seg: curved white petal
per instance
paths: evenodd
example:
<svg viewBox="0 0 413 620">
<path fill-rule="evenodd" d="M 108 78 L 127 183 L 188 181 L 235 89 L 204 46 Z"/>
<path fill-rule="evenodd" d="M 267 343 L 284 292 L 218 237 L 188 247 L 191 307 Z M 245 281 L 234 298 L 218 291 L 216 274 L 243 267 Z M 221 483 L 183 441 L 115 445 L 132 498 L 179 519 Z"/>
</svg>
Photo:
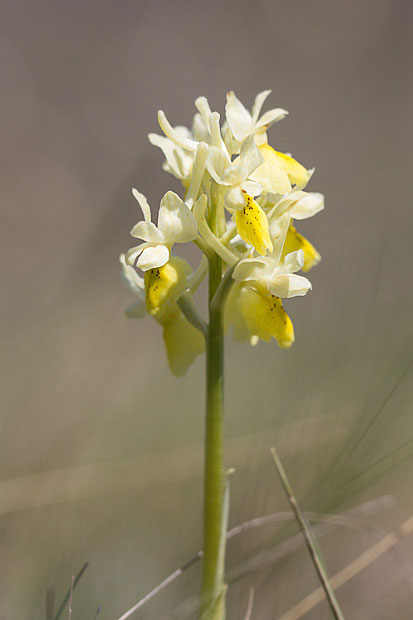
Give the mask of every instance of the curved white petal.
<svg viewBox="0 0 413 620">
<path fill-rule="evenodd" d="M 131 248 L 126 252 L 125 259 L 126 263 L 131 266 L 134 266 L 138 257 L 140 256 L 145 248 L 152 245 L 146 242 Z"/>
<path fill-rule="evenodd" d="M 293 273 L 297 271 L 301 270 L 304 264 L 304 254 L 302 249 L 297 250 L 286 255 L 282 264 L 277 270 L 278 274 L 289 273 Z"/>
<path fill-rule="evenodd" d="M 199 112 L 201 118 L 206 129 L 208 130 L 210 125 L 210 121 L 211 109 L 208 102 L 207 98 L 204 96 L 199 96 L 195 101 L 195 105 Z"/>
<path fill-rule="evenodd" d="M 150 269 L 160 267 L 164 265 L 168 262 L 170 256 L 169 249 L 164 245 L 150 245 L 148 244 L 143 250 L 140 255 L 136 262 L 136 266 L 143 271 L 146 271 Z"/>
<path fill-rule="evenodd" d="M 299 220 L 305 219 L 311 217 L 320 211 L 324 209 L 324 196 L 320 193 L 316 193 L 314 192 L 310 193 L 300 192 L 305 195 L 291 205 L 289 212 L 292 218 Z"/>
<path fill-rule="evenodd" d="M 283 274 L 285 275 L 280 275 L 268 281 L 268 287 L 271 293 L 276 296 L 282 298 L 286 298 L 305 295 L 311 288 L 311 282 L 305 277 L 293 274 Z"/>
<path fill-rule="evenodd" d="M 233 274 L 233 278 L 237 281 L 246 281 L 253 280 L 258 281 L 266 279 L 271 273 L 273 269 L 272 261 L 265 257 L 259 258 L 250 258 L 242 259 L 235 268 Z"/>
<path fill-rule="evenodd" d="M 152 133 L 149 133 L 148 137 L 151 144 L 161 149 L 165 157 L 168 167 L 168 172 L 172 173 L 177 179 L 185 179 L 190 176 L 194 159 L 192 152 L 186 151 L 172 142 L 169 138 Z"/>
<path fill-rule="evenodd" d="M 268 111 L 264 113 L 261 117 L 256 123 L 256 128 L 266 127 L 267 128 L 273 124 L 283 119 L 288 113 L 287 111 L 281 108 L 276 108 Z"/>
<path fill-rule="evenodd" d="M 209 122 L 207 127 L 201 117 L 200 113 L 196 113 L 193 118 L 192 125 L 192 133 L 195 140 L 199 142 L 205 142 L 209 145 L 211 141 L 211 137 L 209 131 Z"/>
<path fill-rule="evenodd" d="M 235 138 L 236 139 L 242 141 L 254 131 L 251 115 L 244 106 L 238 99 L 233 91 L 232 91 L 227 94 L 227 101 L 225 109 L 227 121 Z"/>
<path fill-rule="evenodd" d="M 197 198 L 204 173 L 208 154 L 208 145 L 201 141 L 198 145 L 192 172 L 190 184 L 186 196 L 186 203 L 191 210 L 193 204 Z"/>
<path fill-rule="evenodd" d="M 242 189 L 241 185 L 236 185 L 229 188 L 225 193 L 224 199 L 224 203 L 227 209 L 232 210 L 239 210 L 245 207 L 245 198 Z"/>
<path fill-rule="evenodd" d="M 227 155 L 219 149 L 215 147 L 211 147 L 209 150 L 206 165 L 208 171 L 213 180 L 219 184 L 230 185 L 232 184 L 231 181 L 227 181 L 223 179 L 227 172 L 227 171 L 231 170 L 231 162 Z"/>
<path fill-rule="evenodd" d="M 241 146 L 240 155 L 233 163 L 232 167 L 225 173 L 223 180 L 229 182 L 232 184 L 239 183 L 248 179 L 251 173 L 255 171 L 265 161 L 255 142 L 254 136 L 250 135 L 243 143 Z"/>
<path fill-rule="evenodd" d="M 161 128 L 165 135 L 178 145 L 187 150 L 195 152 L 197 144 L 195 141 L 188 138 L 184 136 L 177 130 L 172 127 L 168 121 L 163 111 L 159 109 L 158 114 L 158 122 Z"/>
<path fill-rule="evenodd" d="M 198 229 L 197 222 L 193 214 L 185 203 L 178 195 L 171 191 L 168 191 L 161 200 L 158 219 L 158 227 L 163 235 L 165 243 L 185 243 L 194 240 L 198 233 Z"/>
<path fill-rule="evenodd" d="M 242 184 L 242 189 L 244 189 L 249 195 L 254 197 L 258 196 L 262 193 L 263 189 L 262 185 L 260 183 L 253 181 L 244 181 Z"/>
<path fill-rule="evenodd" d="M 272 243 L 273 243 L 273 250 L 270 255 L 273 260 L 274 260 L 275 264 L 279 264 L 286 237 L 290 223 L 290 218 L 288 212 L 279 217 L 271 218 L 269 216 L 269 231 Z"/>
<path fill-rule="evenodd" d="M 271 92 L 271 90 L 267 90 L 260 92 L 255 98 L 251 113 L 253 123 L 256 124 L 262 109 L 263 104 Z"/>
<path fill-rule="evenodd" d="M 207 197 L 203 193 L 195 203 L 193 209 L 193 213 L 198 223 L 199 231 L 200 234 L 205 241 L 228 265 L 231 265 L 238 260 L 238 256 L 232 252 L 213 234 L 205 218 L 205 211 L 207 203 Z"/>
<path fill-rule="evenodd" d="M 148 242 L 157 243 L 164 243 L 164 237 L 161 231 L 151 222 L 143 221 L 139 221 L 133 228 L 130 233 L 133 237 L 141 239 Z"/>
<path fill-rule="evenodd" d="M 134 188 L 133 187 L 132 192 L 132 193 L 134 197 L 138 202 L 141 208 L 145 221 L 150 222 L 151 220 L 151 212 L 150 207 L 146 198 L 144 195 Z"/>
</svg>

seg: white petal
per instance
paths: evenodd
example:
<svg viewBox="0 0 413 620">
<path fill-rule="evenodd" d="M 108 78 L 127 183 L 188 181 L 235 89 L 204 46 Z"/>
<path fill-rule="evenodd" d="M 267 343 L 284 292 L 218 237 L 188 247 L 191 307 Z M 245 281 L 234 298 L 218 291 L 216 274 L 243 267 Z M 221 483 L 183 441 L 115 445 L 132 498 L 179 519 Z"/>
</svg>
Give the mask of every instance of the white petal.
<svg viewBox="0 0 413 620">
<path fill-rule="evenodd" d="M 269 222 L 269 229 L 270 235 L 273 245 L 273 250 L 270 256 L 275 262 L 275 264 L 279 264 L 280 259 L 284 245 L 290 222 L 290 218 L 288 212 L 280 217 L 268 218 Z"/>
<path fill-rule="evenodd" d="M 260 258 L 252 258 L 242 259 L 234 269 L 233 278 L 238 281 L 246 281 L 253 280 L 257 281 L 265 279 L 269 276 L 272 270 L 272 262 L 265 257 Z"/>
<path fill-rule="evenodd" d="M 126 263 L 130 266 L 134 266 L 138 257 L 140 256 L 145 248 L 152 245 L 146 242 L 131 248 L 126 252 L 125 259 Z"/>
<path fill-rule="evenodd" d="M 210 115 L 209 119 L 211 135 L 211 144 L 216 147 L 226 152 L 226 147 L 222 139 L 220 127 L 220 116 L 218 112 L 215 112 Z"/>
<path fill-rule="evenodd" d="M 158 219 L 158 226 L 164 237 L 165 243 L 185 243 L 193 240 L 197 237 L 198 231 L 197 222 L 193 214 L 185 203 L 178 195 L 169 190 L 163 197 L 160 204 Z"/>
<path fill-rule="evenodd" d="M 211 139 L 209 131 L 209 122 L 207 128 L 202 119 L 201 115 L 198 113 L 194 115 L 192 123 L 192 133 L 195 140 L 199 142 L 205 142 L 208 144 L 210 144 Z"/>
<path fill-rule="evenodd" d="M 143 250 L 140 255 L 136 263 L 136 266 L 143 271 L 146 271 L 150 269 L 160 267 L 164 265 L 168 262 L 170 254 L 168 248 L 164 245 L 147 245 Z"/>
<path fill-rule="evenodd" d="M 223 180 L 228 181 L 235 184 L 247 180 L 251 173 L 255 171 L 264 161 L 264 159 L 260 151 L 256 145 L 255 140 L 253 135 L 250 135 L 243 143 L 241 147 L 240 156 L 233 162 L 233 166 L 225 174 Z"/>
<path fill-rule="evenodd" d="M 244 194 L 240 185 L 236 185 L 228 189 L 225 194 L 224 199 L 224 203 L 226 208 L 230 210 L 240 210 L 245 207 L 245 198 Z"/>
<path fill-rule="evenodd" d="M 293 273 L 297 271 L 301 270 L 304 264 L 304 254 L 302 249 L 292 252 L 285 256 L 284 260 L 282 264 L 278 269 L 278 273 Z"/>
<path fill-rule="evenodd" d="M 287 111 L 281 108 L 276 108 L 268 111 L 264 113 L 262 117 L 260 118 L 256 124 L 256 128 L 265 127 L 269 127 L 273 124 L 283 119 L 288 113 Z"/>
<path fill-rule="evenodd" d="M 259 117 L 263 104 L 268 96 L 271 92 L 271 90 L 267 90 L 260 92 L 256 97 L 251 111 L 253 124 L 254 123 L 255 125 Z"/>
<path fill-rule="evenodd" d="M 243 189 L 250 195 L 254 197 L 258 196 L 262 193 L 263 189 L 263 188 L 261 184 L 254 181 L 244 181 L 242 184 L 242 189 Z"/>
<path fill-rule="evenodd" d="M 171 126 L 162 110 L 158 111 L 158 122 L 161 128 L 165 135 L 178 145 L 187 150 L 195 152 L 196 150 L 197 143 L 194 141 L 185 137 L 178 131 Z"/>
<path fill-rule="evenodd" d="M 211 147 L 209 150 L 206 165 L 207 169 L 213 180 L 219 184 L 230 185 L 232 184 L 231 181 L 227 181 L 223 180 L 224 175 L 226 175 L 227 171 L 231 170 L 231 162 L 226 154 L 219 149 L 215 147 Z"/>
<path fill-rule="evenodd" d="M 300 192 L 305 195 L 292 204 L 290 208 L 289 207 L 289 212 L 292 218 L 299 220 L 305 219 L 311 217 L 320 211 L 324 209 L 324 196 L 320 193 L 310 193 Z"/>
<path fill-rule="evenodd" d="M 305 295 L 311 288 L 311 282 L 305 277 L 293 274 L 284 274 L 276 277 L 268 282 L 270 292 L 274 295 L 281 298 L 286 298 Z"/>
<path fill-rule="evenodd" d="M 168 169 L 177 179 L 184 179 L 189 177 L 191 173 L 194 158 L 192 154 L 178 146 L 168 138 L 152 133 L 148 135 L 148 137 L 150 142 L 161 149 L 166 159 L 169 169 Z"/>
<path fill-rule="evenodd" d="M 207 204 L 207 198 L 205 194 L 202 194 L 193 206 L 193 213 L 197 220 L 200 234 L 209 246 L 230 266 L 238 260 L 238 256 L 232 252 L 213 234 L 205 218 L 205 212 Z"/>
<path fill-rule="evenodd" d="M 195 105 L 199 112 L 204 125 L 208 131 L 210 121 L 209 120 L 211 113 L 211 109 L 208 102 L 207 98 L 203 96 L 199 96 L 195 101 Z"/>
<path fill-rule="evenodd" d="M 130 233 L 133 237 L 141 239 L 148 242 L 157 243 L 164 243 L 164 237 L 161 231 L 151 222 L 143 221 L 139 221 L 133 228 Z"/>
<path fill-rule="evenodd" d="M 195 160 L 193 166 L 192 174 L 190 184 L 186 196 L 186 203 L 191 210 L 193 204 L 197 198 L 204 173 L 208 154 L 208 145 L 201 141 L 198 145 Z"/>
<path fill-rule="evenodd" d="M 251 115 L 244 106 L 238 99 L 233 91 L 232 91 L 227 94 L 226 115 L 227 120 L 235 139 L 242 141 L 253 132 L 253 124 Z"/>
<path fill-rule="evenodd" d="M 146 198 L 144 195 L 134 188 L 133 187 L 132 192 L 132 193 L 135 198 L 138 202 L 142 210 L 145 221 L 150 222 L 151 220 L 151 212 L 150 207 Z"/>
</svg>

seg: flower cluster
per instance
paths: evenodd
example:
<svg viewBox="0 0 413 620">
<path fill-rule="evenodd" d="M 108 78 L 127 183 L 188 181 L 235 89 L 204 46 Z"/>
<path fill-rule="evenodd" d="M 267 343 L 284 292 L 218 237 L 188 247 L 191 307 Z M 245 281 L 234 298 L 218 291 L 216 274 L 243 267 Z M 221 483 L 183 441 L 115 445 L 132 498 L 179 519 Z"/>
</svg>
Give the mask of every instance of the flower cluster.
<svg viewBox="0 0 413 620">
<path fill-rule="evenodd" d="M 220 125 L 220 114 L 212 112 L 205 96 L 194 101 L 197 109 L 190 128 L 170 125 L 163 111 L 158 112 L 158 121 L 164 135 L 149 134 L 150 142 L 161 149 L 166 159 L 162 168 L 181 181 L 185 191 L 183 199 L 170 190 L 161 198 L 157 225 L 152 220 L 151 209 L 144 195 L 134 189 L 133 194 L 142 210 L 143 218 L 132 228 L 131 235 L 142 242 L 121 256 L 122 276 L 125 283 L 137 296 L 137 302 L 125 311 L 128 317 L 140 318 L 149 313 L 162 325 L 169 364 L 175 375 L 182 375 L 196 356 L 204 350 L 204 335 L 185 308 L 191 307 L 196 314 L 192 296 L 207 273 L 207 258 L 218 254 L 232 282 L 225 306 L 225 320 L 227 327 L 232 326 L 235 337 L 255 344 L 260 339 L 268 342 L 274 337 L 281 348 L 289 348 L 294 341 L 293 325 L 283 306 L 282 299 L 305 295 L 311 287 L 310 280 L 296 273 L 301 270 L 306 272 L 319 262 L 320 256 L 312 244 L 296 230 L 295 221 L 311 217 L 324 207 L 323 194 L 304 191 L 313 173 L 290 155 L 278 151 L 268 144 L 267 131 L 271 125 L 284 118 L 288 112 L 278 107 L 261 114 L 262 105 L 271 91 L 265 91 L 257 95 L 250 113 L 232 91 L 227 94 L 224 123 Z M 197 269 L 193 271 L 187 262 L 171 253 L 175 244 L 194 242 L 204 254 Z"/>
</svg>

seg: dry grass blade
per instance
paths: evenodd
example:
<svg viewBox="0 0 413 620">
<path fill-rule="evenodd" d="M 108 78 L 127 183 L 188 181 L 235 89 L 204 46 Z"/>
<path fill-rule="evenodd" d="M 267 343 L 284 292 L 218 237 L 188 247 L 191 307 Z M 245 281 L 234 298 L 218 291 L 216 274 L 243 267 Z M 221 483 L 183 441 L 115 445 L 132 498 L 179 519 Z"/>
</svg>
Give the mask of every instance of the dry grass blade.
<svg viewBox="0 0 413 620">
<path fill-rule="evenodd" d="M 347 527 L 356 529 L 377 531 L 376 529 L 366 525 L 358 518 L 393 507 L 394 503 L 392 496 L 386 495 L 364 503 L 360 506 L 340 515 L 328 514 L 324 515 L 317 513 L 305 513 L 305 517 L 314 521 L 318 521 L 329 529 L 323 530 L 323 534 L 329 532 L 331 527 L 338 526 Z M 200 550 L 193 558 L 172 573 L 156 587 L 148 593 L 117 620 L 125 620 L 137 611 L 201 559 L 203 554 Z M 268 514 L 242 523 L 227 531 L 227 541 L 249 530 L 267 525 L 295 519 L 294 513 L 289 511 Z M 286 550 L 287 553 L 299 548 L 302 540 L 294 537 L 295 543 L 291 549 Z M 229 573 L 231 580 L 239 578 L 239 574 L 233 575 L 233 571 Z M 260 568 L 260 561 L 256 567 L 255 564 L 252 570 Z M 275 562 L 277 558 L 270 558 L 270 563 Z M 250 568 L 246 565 L 245 572 L 250 572 Z"/>
<path fill-rule="evenodd" d="M 70 591 L 69 601 L 68 606 L 68 620 L 71 620 L 72 616 L 72 609 L 73 595 L 73 591 L 74 581 L 75 577 L 73 575 L 72 577 Z"/>
<path fill-rule="evenodd" d="M 250 588 L 250 589 L 247 608 L 245 618 L 244 620 L 251 620 L 252 611 L 254 599 L 254 595 L 255 593 L 254 588 Z"/>
<path fill-rule="evenodd" d="M 298 504 L 276 449 L 272 447 L 271 452 L 275 466 L 296 518 L 301 528 L 312 560 L 320 580 L 335 620 L 344 620 L 344 617 L 332 587 L 330 583 L 317 549 L 317 544 L 310 527 L 305 517 Z"/>
<path fill-rule="evenodd" d="M 398 529 L 386 535 L 331 578 L 330 582 L 333 587 L 337 589 L 341 587 L 398 543 L 403 537 L 413 533 L 413 517 L 410 517 L 399 526 Z M 280 620 L 299 620 L 323 600 L 324 596 L 323 589 L 319 587 L 311 593 L 281 617 Z"/>
<path fill-rule="evenodd" d="M 85 572 L 90 562 L 86 562 L 82 567 L 76 576 L 72 579 L 72 583 L 63 600 L 53 620 L 58 620 L 61 616 L 66 606 L 70 602 L 72 594 L 77 585 L 79 581 Z"/>
</svg>

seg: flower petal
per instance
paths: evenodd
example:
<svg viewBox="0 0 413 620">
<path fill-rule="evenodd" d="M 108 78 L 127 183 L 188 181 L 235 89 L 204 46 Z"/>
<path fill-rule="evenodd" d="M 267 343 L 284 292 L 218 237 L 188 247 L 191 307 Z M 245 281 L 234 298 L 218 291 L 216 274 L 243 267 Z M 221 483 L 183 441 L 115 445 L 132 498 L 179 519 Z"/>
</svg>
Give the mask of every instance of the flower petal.
<svg viewBox="0 0 413 620">
<path fill-rule="evenodd" d="M 195 217 L 182 199 L 172 191 L 168 191 L 161 200 L 158 218 L 158 227 L 164 237 L 165 243 L 185 243 L 193 240 L 197 237 L 198 231 L 198 226 Z"/>
<path fill-rule="evenodd" d="M 159 320 L 164 329 L 163 336 L 167 354 L 168 364 L 173 374 L 178 377 L 185 375 L 186 371 L 192 364 L 197 356 L 205 351 L 205 339 L 198 329 L 191 325 L 180 311 L 177 311 L 172 314 L 168 314 Z"/>
<path fill-rule="evenodd" d="M 139 257 L 136 262 L 136 266 L 143 271 L 146 271 L 150 269 L 160 267 L 164 265 L 168 262 L 170 253 L 168 248 L 164 245 L 156 245 L 142 244 L 146 246 L 141 252 Z"/>
<path fill-rule="evenodd" d="M 162 233 L 156 226 L 156 225 L 149 221 L 139 221 L 133 228 L 130 233 L 133 237 L 141 239 L 148 242 L 157 243 L 164 243 L 164 237 Z"/>
<path fill-rule="evenodd" d="M 281 300 L 267 292 L 258 291 L 248 286 L 242 289 L 240 295 L 240 305 L 241 311 L 251 336 L 257 336 L 261 339 L 268 342 L 274 337 L 281 348 L 288 348 L 294 341 L 294 331 L 292 323 L 290 319 L 283 308 Z"/>
<path fill-rule="evenodd" d="M 288 298 L 296 296 L 304 296 L 311 288 L 311 282 L 303 276 L 289 273 L 288 274 L 280 275 L 268 281 L 268 287 L 271 293 L 277 297 L 282 298 Z"/>
<path fill-rule="evenodd" d="M 263 128 L 269 128 L 273 124 L 285 118 L 288 113 L 287 111 L 281 108 L 277 108 L 266 111 L 256 124 L 256 129 Z"/>
<path fill-rule="evenodd" d="M 214 146 L 209 149 L 206 165 L 208 171 L 213 180 L 219 184 L 230 185 L 233 183 L 230 181 L 224 180 L 224 177 L 227 171 L 231 169 L 231 162 L 227 155 L 222 151 Z"/>
<path fill-rule="evenodd" d="M 253 281 L 259 281 L 265 279 L 272 273 L 272 262 L 268 258 L 260 257 L 256 258 L 250 258 L 242 259 L 236 266 L 233 273 L 233 279 L 240 282 Z"/>
<path fill-rule="evenodd" d="M 263 104 L 271 92 L 271 90 L 267 90 L 260 92 L 255 98 L 253 106 L 251 111 L 252 121 L 255 125 L 256 124 L 262 109 Z"/>
<path fill-rule="evenodd" d="M 172 173 L 177 179 L 184 179 L 190 176 L 194 159 L 192 152 L 185 151 L 185 150 L 178 146 L 168 138 L 153 133 L 149 133 L 148 137 L 151 144 L 160 148 L 164 154 L 168 167 L 168 171 Z"/>
<path fill-rule="evenodd" d="M 263 164 L 264 159 L 258 147 L 256 146 L 254 136 L 252 135 L 245 140 L 241 146 L 240 155 L 233 163 L 231 167 L 224 173 L 223 180 L 231 183 L 232 184 L 239 183 L 247 180 L 252 173 Z"/>
<path fill-rule="evenodd" d="M 226 113 L 226 118 L 235 139 L 242 141 L 254 131 L 251 114 L 247 110 L 244 105 L 240 102 L 233 91 L 232 91 L 227 94 Z"/>
<path fill-rule="evenodd" d="M 196 150 L 197 144 L 195 141 L 183 136 L 179 130 L 173 128 L 168 121 L 165 114 L 162 110 L 158 110 L 158 122 L 161 128 L 165 135 L 169 138 L 176 144 L 187 150 L 195 152 Z"/>
<path fill-rule="evenodd" d="M 150 222 L 151 220 L 151 212 L 150 207 L 146 198 L 144 195 L 134 188 L 133 187 L 132 192 L 132 193 L 135 198 L 138 202 L 141 208 L 145 221 Z"/>
<path fill-rule="evenodd" d="M 179 298 L 188 287 L 187 276 L 191 271 L 190 267 L 184 259 L 177 257 L 172 257 L 167 263 L 157 268 L 151 268 L 145 272 L 145 286 L 146 308 L 149 315 L 159 318 L 170 308 L 174 305 Z"/>
<path fill-rule="evenodd" d="M 193 213 L 197 220 L 200 234 L 207 244 L 230 266 L 238 260 L 238 256 L 229 250 L 212 232 L 205 218 L 205 213 L 207 202 L 207 197 L 203 193 L 195 203 L 193 209 Z"/>
<path fill-rule="evenodd" d="M 316 248 L 302 235 L 298 232 L 292 224 L 290 224 L 283 249 L 283 254 L 284 256 L 296 250 L 302 249 L 304 256 L 304 263 L 301 269 L 305 272 L 308 271 L 319 263 L 322 258 Z"/>
<path fill-rule="evenodd" d="M 250 175 L 251 179 L 262 184 L 264 191 L 276 194 L 285 194 L 291 191 L 291 183 L 282 161 L 278 158 L 277 153 L 273 148 L 266 144 L 260 147 L 260 151 L 264 158 L 264 163 Z"/>
<path fill-rule="evenodd" d="M 289 213 L 293 219 L 302 220 L 311 217 L 320 211 L 324 209 L 324 196 L 320 193 L 295 192 L 304 195 L 294 202 L 289 209 Z"/>
<path fill-rule="evenodd" d="M 265 255 L 267 250 L 272 251 L 273 247 L 269 231 L 269 226 L 266 214 L 255 200 L 250 196 L 244 192 L 245 202 L 245 206 L 241 209 L 236 211 L 236 220 L 237 230 L 242 239 L 253 246 L 260 255 Z"/>
</svg>

